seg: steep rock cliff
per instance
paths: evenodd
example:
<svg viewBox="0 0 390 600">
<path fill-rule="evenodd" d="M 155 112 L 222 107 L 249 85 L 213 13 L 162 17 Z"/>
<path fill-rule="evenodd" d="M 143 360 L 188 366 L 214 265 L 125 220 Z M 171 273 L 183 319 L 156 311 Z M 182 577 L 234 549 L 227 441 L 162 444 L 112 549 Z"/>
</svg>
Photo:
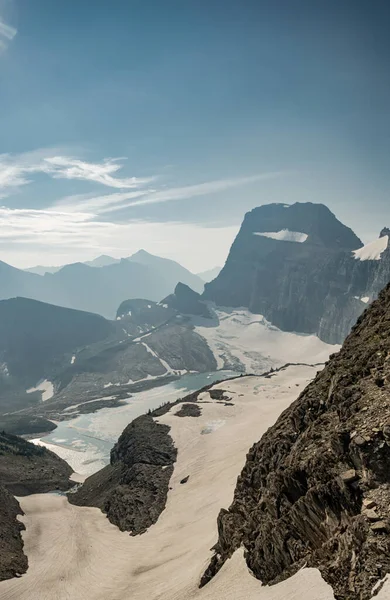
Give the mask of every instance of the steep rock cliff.
<svg viewBox="0 0 390 600">
<path fill-rule="evenodd" d="M 338 221 L 328 208 L 320 204 L 299 203 L 292 205 L 272 204 L 259 207 L 246 214 L 244 221 L 230 251 L 226 264 L 217 278 L 205 286 L 204 299 L 215 301 L 217 305 L 235 307 L 244 306 L 254 313 L 262 314 L 275 325 L 284 330 L 316 334 L 327 343 L 341 343 L 366 306 L 390 280 L 390 248 L 385 249 L 379 258 L 367 259 L 364 254 L 362 259 L 353 252 L 362 248 L 362 243 L 350 229 Z"/>
<path fill-rule="evenodd" d="M 205 585 L 239 546 L 244 545 L 246 561 L 253 574 L 265 584 L 274 584 L 289 577 L 304 566 L 319 568 L 324 579 L 331 584 L 337 600 L 366 600 L 371 597 L 372 589 L 390 570 L 390 287 L 389 285 L 361 317 L 339 353 L 332 356 L 325 368 L 256 444 L 249 451 L 244 469 L 238 479 L 233 502 L 228 510 L 222 510 L 218 518 L 218 540 L 212 560 L 200 583 Z"/>
</svg>

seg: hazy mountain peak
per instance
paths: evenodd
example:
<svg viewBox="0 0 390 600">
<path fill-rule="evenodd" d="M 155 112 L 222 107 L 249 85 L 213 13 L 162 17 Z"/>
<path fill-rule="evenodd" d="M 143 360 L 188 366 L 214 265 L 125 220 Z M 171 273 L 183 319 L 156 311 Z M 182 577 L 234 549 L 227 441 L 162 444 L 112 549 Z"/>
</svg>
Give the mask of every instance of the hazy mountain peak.
<svg viewBox="0 0 390 600">
<path fill-rule="evenodd" d="M 102 254 L 96 258 L 90 261 L 84 261 L 84 264 L 88 266 L 98 268 L 111 265 L 117 263 L 121 259 L 117 259 L 112 257 L 111 256 Z"/>
<path fill-rule="evenodd" d="M 246 214 L 241 230 L 244 233 L 272 233 L 276 234 L 285 231 L 306 234 L 308 243 L 317 244 L 333 248 L 342 248 L 354 250 L 363 246 L 362 242 L 351 229 L 339 221 L 329 208 L 322 204 L 308 202 L 304 203 L 297 203 L 290 205 L 275 203 L 259 206 Z"/>
<path fill-rule="evenodd" d="M 380 238 L 387 236 L 389 236 L 390 238 L 390 229 L 386 227 L 384 227 L 380 233 Z"/>
<path fill-rule="evenodd" d="M 197 276 L 201 278 L 205 283 L 208 283 L 217 277 L 222 269 L 222 267 L 218 266 L 216 266 L 212 268 L 199 273 L 197 273 Z"/>
</svg>

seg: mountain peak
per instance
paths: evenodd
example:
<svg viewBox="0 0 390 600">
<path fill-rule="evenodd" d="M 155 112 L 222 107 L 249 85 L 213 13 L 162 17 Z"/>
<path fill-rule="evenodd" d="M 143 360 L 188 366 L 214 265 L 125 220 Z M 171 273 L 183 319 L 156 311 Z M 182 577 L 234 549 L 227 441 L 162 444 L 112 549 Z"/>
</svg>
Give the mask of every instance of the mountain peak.
<svg viewBox="0 0 390 600">
<path fill-rule="evenodd" d="M 387 236 L 389 236 L 390 238 L 390 229 L 386 227 L 384 227 L 380 233 L 380 238 Z"/>
<path fill-rule="evenodd" d="M 138 251 L 133 254 L 129 257 L 127 258 L 132 259 L 140 258 L 145 257 L 143 258 L 150 257 L 154 257 L 156 256 L 152 254 L 143 249 L 139 249 Z"/>
<path fill-rule="evenodd" d="M 293 234 L 301 234 L 307 236 L 303 241 L 332 248 L 340 248 L 354 250 L 363 246 L 361 241 L 350 228 L 341 223 L 326 205 L 308 202 L 303 204 L 298 202 L 291 205 L 276 203 L 259 206 L 246 214 L 242 227 L 242 231 L 247 234 L 266 233 L 275 235 L 283 231 L 287 231 Z M 289 241 L 302 241 L 289 238 L 291 237 L 274 237 L 274 239 Z"/>
</svg>

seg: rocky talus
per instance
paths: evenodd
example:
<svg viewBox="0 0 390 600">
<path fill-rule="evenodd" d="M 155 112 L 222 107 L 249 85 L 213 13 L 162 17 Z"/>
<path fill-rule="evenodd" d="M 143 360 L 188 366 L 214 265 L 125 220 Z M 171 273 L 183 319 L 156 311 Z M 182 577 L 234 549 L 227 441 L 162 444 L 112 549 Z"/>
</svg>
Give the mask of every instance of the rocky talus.
<svg viewBox="0 0 390 600">
<path fill-rule="evenodd" d="M 249 451 L 244 469 L 238 479 L 233 502 L 228 510 L 221 510 L 218 520 L 218 537 L 213 558 L 201 581 L 204 586 L 238 547 L 243 546 L 248 567 L 263 584 L 274 584 L 288 578 L 304 566 L 318 568 L 324 579 L 332 586 L 336 600 L 366 600 L 372 597 L 373 588 L 390 570 L 390 285 L 360 318 L 338 354 L 332 356 L 324 369 L 258 442 Z"/>
</svg>

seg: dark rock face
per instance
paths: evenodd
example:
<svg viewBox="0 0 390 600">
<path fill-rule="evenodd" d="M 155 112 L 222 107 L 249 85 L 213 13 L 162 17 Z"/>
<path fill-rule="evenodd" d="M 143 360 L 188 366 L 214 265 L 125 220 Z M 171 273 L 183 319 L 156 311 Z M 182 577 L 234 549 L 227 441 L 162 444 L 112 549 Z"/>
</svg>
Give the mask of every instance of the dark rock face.
<svg viewBox="0 0 390 600">
<path fill-rule="evenodd" d="M 212 318 L 206 304 L 202 300 L 200 294 L 194 291 L 188 286 L 179 282 L 175 288 L 174 294 L 172 294 L 163 300 L 161 304 L 166 305 L 170 308 L 174 309 L 183 314 L 187 314 L 201 316 L 207 318 Z"/>
<path fill-rule="evenodd" d="M 359 261 L 352 253 L 361 247 L 362 243 L 351 230 L 338 221 L 334 215 L 323 205 L 298 203 L 290 206 L 274 204 L 259 207 L 246 214 L 244 221 L 230 251 L 226 264 L 217 278 L 205 286 L 204 299 L 215 301 L 219 306 L 246 307 L 252 312 L 262 314 L 275 325 L 286 331 L 294 331 L 317 334 L 323 340 L 330 343 L 341 343 L 366 306 L 364 299 L 373 300 L 390 280 L 390 247 L 385 251 L 380 260 Z M 261 234 L 282 232 L 284 230 L 305 234 L 301 243 L 265 237 Z"/>
<path fill-rule="evenodd" d="M 58 490 L 65 491 L 71 487 L 69 478 L 73 471 L 66 462 L 47 449 L 33 444 L 19 437 L 1 432 L 0 437 L 0 485 L 13 494 L 21 496 Z"/>
<path fill-rule="evenodd" d="M 181 417 L 199 417 L 201 414 L 201 408 L 199 405 L 192 403 L 189 402 L 182 405 L 182 407 L 175 414 L 176 416 Z"/>
<path fill-rule="evenodd" d="M 23 552 L 23 541 L 20 534 L 25 528 L 23 524 L 17 520 L 17 516 L 23 514 L 19 504 L 12 494 L 20 496 L 58 490 L 67 490 L 70 486 L 69 477 L 73 472 L 67 463 L 51 452 L 44 448 L 36 446 L 19 437 L 0 432 L 0 581 L 26 572 L 28 564 L 27 559 Z"/>
<path fill-rule="evenodd" d="M 111 452 L 111 464 L 89 478 L 77 492 L 69 495 L 69 501 L 75 504 L 85 506 L 96 506 L 106 513 L 109 520 L 123 531 L 129 531 L 134 535 L 145 532 L 158 518 L 165 507 L 169 483 L 177 453 L 169 433 L 169 427 L 155 422 L 149 413 L 137 418 L 127 426 Z"/>
<path fill-rule="evenodd" d="M 28 565 L 27 558 L 23 552 L 23 543 L 20 532 L 25 529 L 24 525 L 17 520 L 17 516 L 23 514 L 19 504 L 15 498 L 4 488 L 0 485 L 0 581 L 12 578 L 19 574 L 25 573 Z"/>
<path fill-rule="evenodd" d="M 247 564 L 257 578 L 265 584 L 274 584 L 289 577 L 305 565 L 319 568 L 324 579 L 331 585 L 338 600 L 369 600 L 374 584 L 390 572 L 390 285 L 360 319 L 338 354 L 332 356 L 325 368 L 248 453 L 246 465 L 238 479 L 233 502 L 228 510 L 222 510 L 218 518 L 218 538 L 213 559 L 202 579 L 201 585 L 206 584 L 240 545 L 244 545 Z"/>
</svg>

